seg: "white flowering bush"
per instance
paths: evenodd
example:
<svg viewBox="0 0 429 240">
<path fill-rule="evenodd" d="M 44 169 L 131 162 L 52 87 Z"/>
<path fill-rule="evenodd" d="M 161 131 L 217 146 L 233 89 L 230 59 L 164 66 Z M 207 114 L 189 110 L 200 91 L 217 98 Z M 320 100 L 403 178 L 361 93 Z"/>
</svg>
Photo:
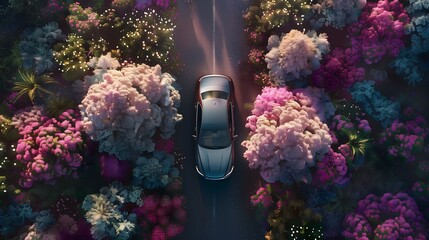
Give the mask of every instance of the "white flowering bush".
<svg viewBox="0 0 429 240">
<path fill-rule="evenodd" d="M 180 95 L 173 85 L 175 80 L 170 74 L 161 72 L 161 66 L 150 67 L 144 64 L 139 65 L 129 65 L 119 70 L 110 70 L 103 75 L 103 81 L 90 86 L 86 95 L 79 106 L 83 119 L 84 130 L 94 140 L 100 142 L 99 151 L 115 155 L 122 160 L 126 160 L 137 154 L 154 151 L 154 144 L 152 138 L 157 130 L 162 138 L 167 139 L 174 133 L 174 125 L 182 119 L 177 109 L 180 104 Z"/>
<path fill-rule="evenodd" d="M 251 129 L 248 140 L 243 141 L 242 144 L 246 149 L 244 153 L 244 157 L 249 163 L 249 167 L 255 169 L 259 168 L 260 174 L 268 183 L 279 181 L 286 183 L 290 183 L 294 181 L 299 181 L 310 182 L 311 178 L 308 167 L 314 166 L 317 160 L 321 159 L 328 150 L 332 141 L 329 131 L 328 126 L 320 120 L 314 107 L 300 102 L 303 97 L 297 96 L 290 92 L 285 88 L 281 88 L 265 87 L 255 100 L 252 115 L 248 117 L 246 127 Z"/>
<path fill-rule="evenodd" d="M 266 54 L 265 59 L 270 75 L 275 86 L 284 86 L 286 82 L 293 81 L 309 75 L 320 66 L 320 62 L 323 54 L 327 54 L 329 51 L 329 43 L 327 39 L 327 35 L 324 33 L 318 34 L 312 30 L 305 34 L 297 30 L 291 30 L 290 32 L 284 35 L 281 39 L 275 35 L 271 36 L 268 41 L 268 47 L 269 52 Z"/>
<path fill-rule="evenodd" d="M 103 75 L 108 72 L 112 70 L 116 70 L 120 67 L 120 63 L 117 59 L 112 57 L 110 52 L 105 55 L 101 55 L 100 57 L 95 57 L 91 58 L 87 65 L 89 67 L 93 69 L 93 75 L 88 75 L 84 76 L 84 80 L 82 81 L 78 80 L 73 82 L 72 86 L 74 93 L 82 99 L 87 93 L 90 86 L 94 84 L 99 83 L 103 81 Z"/>
</svg>

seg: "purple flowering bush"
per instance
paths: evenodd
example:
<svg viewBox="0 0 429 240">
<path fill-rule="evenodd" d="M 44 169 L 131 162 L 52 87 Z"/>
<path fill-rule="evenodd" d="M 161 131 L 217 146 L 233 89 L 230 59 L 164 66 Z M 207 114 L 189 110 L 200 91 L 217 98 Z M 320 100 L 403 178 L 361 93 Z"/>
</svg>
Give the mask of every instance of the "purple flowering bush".
<svg viewBox="0 0 429 240">
<path fill-rule="evenodd" d="M 381 144 L 387 146 L 388 156 L 392 158 L 398 159 L 404 162 L 413 162 L 416 158 L 416 154 L 422 151 L 425 143 L 425 138 L 429 132 L 429 127 L 427 122 L 425 118 L 417 114 L 409 108 L 404 110 L 404 115 L 407 120 L 397 120 L 393 121 L 391 125 L 382 132 L 378 141 Z"/>
<path fill-rule="evenodd" d="M 176 2 L 176 0 L 135 0 L 135 8 L 139 10 L 144 10 L 149 7 L 151 6 L 155 6 L 160 8 L 162 9 L 166 9 L 175 4 Z"/>
<path fill-rule="evenodd" d="M 328 92 L 341 92 L 352 86 L 356 82 L 363 81 L 365 76 L 365 69 L 357 66 L 360 60 L 360 51 L 354 48 L 340 49 L 342 48 L 336 48 L 324 58 L 322 62 L 321 67 L 314 71 L 312 75 L 312 84 L 317 87 L 324 88 Z"/>
<path fill-rule="evenodd" d="M 380 197 L 373 194 L 370 194 L 358 202 L 358 206 L 355 211 L 348 214 L 344 221 L 344 225 L 345 229 L 342 235 L 347 239 L 359 239 L 363 240 L 376 239 L 425 239 L 428 233 L 427 222 L 423 217 L 423 214 L 420 212 L 414 199 L 405 193 L 401 192 L 397 194 L 387 193 Z"/>
<path fill-rule="evenodd" d="M 347 174 L 348 167 L 347 166 L 345 157 L 340 153 L 334 152 L 331 148 L 328 153 L 317 163 L 317 169 L 313 177 L 313 184 L 322 186 L 328 184 L 336 184 L 341 185 L 348 181 Z"/>
<path fill-rule="evenodd" d="M 405 33 L 405 27 L 410 21 L 406 11 L 399 0 L 395 0 L 391 1 L 387 0 L 381 0 L 376 3 L 367 3 L 358 21 L 352 24 L 348 28 L 348 32 L 351 37 L 352 48 L 354 48 L 361 52 L 363 60 L 368 64 L 373 64 L 378 62 L 385 56 L 391 56 L 396 57 L 399 53 L 400 49 L 404 46 L 404 42 L 403 38 Z"/>
<path fill-rule="evenodd" d="M 83 128 L 79 113 L 74 110 L 66 110 L 61 115 L 56 118 L 51 118 L 45 115 L 43 108 L 39 107 L 34 107 L 31 109 L 24 110 L 13 116 L 14 125 L 18 129 L 21 136 L 16 147 L 16 160 L 26 164 L 26 168 L 21 174 L 20 185 L 25 188 L 30 188 L 35 181 L 44 181 L 50 183 L 55 182 L 55 179 L 65 176 L 70 176 L 77 177 L 77 170 L 80 166 L 83 160 L 80 150 L 84 140 L 81 132 Z"/>
<path fill-rule="evenodd" d="M 110 182 L 115 181 L 126 182 L 130 180 L 132 173 L 132 166 L 130 162 L 128 161 L 123 161 L 119 160 L 116 156 L 112 155 L 102 154 L 99 159 L 101 171 L 101 175 L 106 181 Z"/>
<path fill-rule="evenodd" d="M 265 87 L 255 100 L 252 115 L 247 118 L 246 127 L 250 129 L 249 138 L 241 143 L 245 148 L 244 157 L 249 163 L 249 167 L 255 169 L 259 169 L 261 175 L 266 181 L 271 183 L 278 181 L 284 182 L 303 181 L 311 181 L 308 167 L 314 166 L 317 160 L 321 158 L 328 150 L 332 140 L 327 125 L 321 122 L 315 109 L 311 106 L 300 103 L 300 98 L 285 88 L 281 88 Z"/>
</svg>

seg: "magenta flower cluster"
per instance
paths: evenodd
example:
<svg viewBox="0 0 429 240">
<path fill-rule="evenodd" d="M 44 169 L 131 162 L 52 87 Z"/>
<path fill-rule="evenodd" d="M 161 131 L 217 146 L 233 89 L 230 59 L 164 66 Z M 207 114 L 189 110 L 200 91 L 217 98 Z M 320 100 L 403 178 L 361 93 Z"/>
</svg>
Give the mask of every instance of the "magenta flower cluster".
<svg viewBox="0 0 429 240">
<path fill-rule="evenodd" d="M 186 212 L 184 209 L 184 197 L 177 195 L 173 197 L 166 195 L 161 196 L 156 194 L 152 194 L 144 197 L 143 198 L 144 205 L 133 210 L 133 211 L 138 217 L 143 219 L 141 226 L 145 232 L 149 230 L 146 237 L 143 239 L 160 240 L 164 240 L 172 238 L 183 232 L 186 218 Z"/>
<path fill-rule="evenodd" d="M 364 119 L 356 119 L 356 124 L 352 123 L 352 121 L 347 117 L 343 115 L 335 115 L 330 125 L 330 129 L 336 131 L 349 130 L 353 130 L 357 129 L 357 131 L 362 133 L 369 134 L 370 134 L 372 130 L 370 126 L 368 121 Z"/>
<path fill-rule="evenodd" d="M 320 68 L 314 71 L 312 75 L 312 82 L 314 86 L 322 88 L 329 92 L 340 92 L 345 90 L 350 87 L 356 82 L 364 80 L 365 74 L 365 68 L 356 67 L 360 60 L 360 51 L 355 48 L 348 48 L 346 49 L 336 48 L 325 57 L 322 64 Z"/>
<path fill-rule="evenodd" d="M 334 152 L 331 148 L 328 153 L 324 157 L 321 161 L 319 161 L 317 165 L 317 169 L 313 176 L 313 184 L 320 186 L 325 186 L 331 184 L 336 184 L 340 185 L 346 183 L 349 179 L 347 176 L 347 171 L 348 169 L 345 157 L 340 153 Z"/>
<path fill-rule="evenodd" d="M 269 184 L 267 184 L 263 187 L 261 187 L 257 190 L 256 194 L 251 196 L 251 202 L 253 206 L 257 206 L 262 207 L 266 209 L 273 205 L 274 204 L 273 200 L 271 196 Z"/>
<path fill-rule="evenodd" d="M 424 141 L 429 132 L 428 124 L 424 117 L 417 115 L 413 119 L 403 122 L 399 120 L 395 120 L 381 135 L 379 139 L 379 143 L 387 146 L 388 153 L 390 157 L 399 159 L 405 162 L 411 162 L 415 160 L 417 153 L 422 151 L 424 147 L 425 141 Z"/>
<path fill-rule="evenodd" d="M 426 239 L 428 231 L 425 225 L 427 223 L 422 214 L 418 209 L 416 202 L 409 196 L 405 193 L 401 192 L 395 195 L 390 193 L 386 193 L 381 197 L 371 194 L 358 202 L 358 206 L 354 212 L 348 214 L 345 219 L 344 224 L 345 229 L 343 234 L 346 239 L 357 239 L 361 240 L 378 239 Z"/>
<path fill-rule="evenodd" d="M 89 7 L 84 9 L 82 8 L 79 2 L 78 2 L 71 4 L 69 7 L 70 15 L 69 15 L 66 20 L 70 27 L 74 32 L 83 33 L 99 25 L 99 17 L 97 13 L 93 12 L 92 8 Z"/>
<path fill-rule="evenodd" d="M 26 188 L 30 188 L 35 181 L 44 181 L 52 184 L 58 178 L 64 176 L 70 176 L 77 177 L 77 169 L 81 164 L 83 158 L 79 151 L 79 145 L 83 143 L 83 139 L 81 135 L 82 126 L 79 113 L 73 110 L 68 110 L 64 112 L 57 118 L 51 118 L 45 115 L 41 107 L 34 107 L 30 110 L 24 111 L 14 116 L 13 120 L 15 125 L 18 129 L 21 137 L 18 141 L 16 152 L 16 159 L 26 165 L 26 169 L 21 174 L 20 185 Z"/>
<path fill-rule="evenodd" d="M 173 138 L 172 137 L 167 139 L 162 138 L 160 135 L 157 135 L 154 140 L 155 146 L 155 151 L 162 151 L 171 154 L 173 154 L 175 146 L 175 142 Z"/>
<path fill-rule="evenodd" d="M 373 64 L 378 62 L 386 55 L 396 57 L 399 53 L 400 49 L 404 46 L 403 38 L 405 33 L 405 26 L 410 23 L 410 20 L 405 9 L 399 0 L 381 0 L 376 3 L 367 3 L 359 19 L 359 21 L 352 24 L 348 27 L 348 32 L 351 37 L 352 48 L 353 48 L 361 52 L 363 60 L 368 64 Z"/>
<path fill-rule="evenodd" d="M 64 0 L 49 0 L 45 9 L 46 13 L 49 14 L 55 14 L 64 10 L 65 8 L 66 10 L 66 4 Z"/>
</svg>

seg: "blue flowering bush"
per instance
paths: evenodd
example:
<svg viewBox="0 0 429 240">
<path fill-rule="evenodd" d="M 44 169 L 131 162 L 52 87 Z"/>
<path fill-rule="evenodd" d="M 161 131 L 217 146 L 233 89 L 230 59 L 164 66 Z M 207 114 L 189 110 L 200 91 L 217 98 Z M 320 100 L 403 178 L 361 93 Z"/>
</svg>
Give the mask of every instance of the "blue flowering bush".
<svg viewBox="0 0 429 240">
<path fill-rule="evenodd" d="M 312 25 L 316 29 L 324 25 L 329 26 L 340 29 L 344 28 L 347 25 L 353 23 L 357 21 L 362 9 L 366 4 L 366 0 L 322 0 L 317 3 L 312 5 L 313 11 L 313 15 L 310 21 Z"/>
<path fill-rule="evenodd" d="M 134 162 L 133 177 L 133 183 L 146 189 L 153 189 L 168 186 L 166 185 L 179 176 L 179 171 L 174 165 L 174 156 L 165 152 L 161 151 L 155 151 L 151 157 L 140 157 Z"/>
<path fill-rule="evenodd" d="M 40 212 L 35 216 L 35 229 L 38 231 L 44 231 L 53 224 L 55 223 L 55 220 L 50 210 L 44 210 Z"/>
<path fill-rule="evenodd" d="M 411 44 L 409 47 L 402 49 L 399 56 L 392 64 L 398 74 L 402 76 L 411 85 L 415 85 L 421 82 L 425 78 L 425 74 L 428 74 L 429 61 L 426 56 L 429 51 L 429 15 L 427 14 L 429 10 L 429 2 L 426 0 L 410 0 L 410 4 L 407 9 L 411 19 L 411 23 L 406 26 L 406 34 L 411 35 Z"/>
<path fill-rule="evenodd" d="M 24 225 L 28 222 L 34 219 L 35 215 L 36 215 L 31 208 L 30 204 L 26 203 L 27 204 L 12 204 L 8 206 L 8 207 L 4 209 L 0 209 L 0 236 L 6 238 L 10 236 L 20 229 Z"/>
<path fill-rule="evenodd" d="M 19 47 L 21 55 L 23 62 L 23 67 L 26 69 L 32 69 L 38 74 L 45 72 L 52 69 L 54 65 L 53 52 L 52 48 L 54 43 L 64 38 L 61 29 L 58 28 L 58 24 L 55 22 L 51 22 L 41 28 L 36 28 L 35 30 L 26 32 L 24 34 L 24 39 L 20 42 Z"/>
<path fill-rule="evenodd" d="M 106 238 L 117 239 L 129 239 L 135 233 L 137 219 L 136 215 L 123 210 L 122 207 L 128 203 L 133 203 L 140 206 L 144 203 L 141 200 L 142 189 L 135 186 L 124 187 L 121 183 L 115 182 L 106 187 L 100 188 L 100 194 L 92 194 L 86 196 L 82 204 L 82 208 L 85 212 L 85 217 L 91 225 L 91 234 L 94 239 L 102 239 Z"/>
<path fill-rule="evenodd" d="M 375 120 L 385 127 L 392 123 L 396 119 L 399 117 L 400 109 L 400 103 L 390 100 L 386 97 L 382 96 L 381 93 L 374 88 L 375 82 L 373 81 L 364 81 L 362 82 L 358 82 L 354 84 L 350 91 L 353 99 L 355 101 L 363 107 L 365 112 L 371 116 Z"/>
</svg>

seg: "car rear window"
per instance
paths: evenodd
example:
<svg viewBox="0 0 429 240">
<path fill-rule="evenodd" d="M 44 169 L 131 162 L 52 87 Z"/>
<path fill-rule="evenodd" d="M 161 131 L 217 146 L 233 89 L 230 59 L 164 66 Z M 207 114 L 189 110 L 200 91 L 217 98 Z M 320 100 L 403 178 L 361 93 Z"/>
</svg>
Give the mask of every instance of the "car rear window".
<svg viewBox="0 0 429 240">
<path fill-rule="evenodd" d="M 227 100 L 228 96 L 228 93 L 221 91 L 206 91 L 208 92 L 204 92 L 201 94 L 203 101 L 204 99 L 215 98 L 219 98 Z"/>
</svg>

